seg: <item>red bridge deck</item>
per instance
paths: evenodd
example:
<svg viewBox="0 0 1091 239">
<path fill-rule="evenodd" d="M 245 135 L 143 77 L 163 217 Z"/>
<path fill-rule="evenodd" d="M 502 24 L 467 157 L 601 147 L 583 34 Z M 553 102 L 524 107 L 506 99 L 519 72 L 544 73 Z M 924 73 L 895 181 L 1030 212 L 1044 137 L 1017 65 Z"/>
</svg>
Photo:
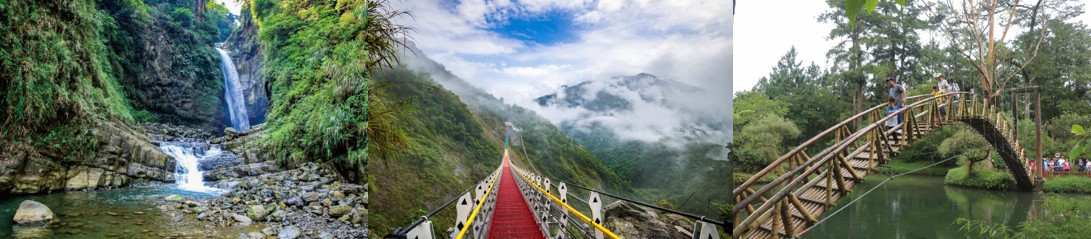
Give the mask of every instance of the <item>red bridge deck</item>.
<svg viewBox="0 0 1091 239">
<path fill-rule="evenodd" d="M 517 186 L 509 166 L 509 159 L 505 156 L 503 164 L 502 175 L 498 192 L 496 205 L 488 235 L 489 238 L 545 238 L 539 226 Z"/>
</svg>

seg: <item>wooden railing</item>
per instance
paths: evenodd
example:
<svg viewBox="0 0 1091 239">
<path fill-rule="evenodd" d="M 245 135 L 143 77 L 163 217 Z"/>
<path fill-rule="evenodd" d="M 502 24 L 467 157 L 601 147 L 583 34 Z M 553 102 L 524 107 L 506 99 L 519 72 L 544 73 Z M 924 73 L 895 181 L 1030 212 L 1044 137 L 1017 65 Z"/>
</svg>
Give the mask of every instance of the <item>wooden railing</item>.
<svg viewBox="0 0 1091 239">
<path fill-rule="evenodd" d="M 1018 145 L 1012 137 L 1014 129 L 994 107 L 986 107 L 983 99 L 972 93 L 959 92 L 935 96 L 920 95 L 909 98 L 917 101 L 898 111 L 884 116 L 885 105 L 876 106 L 847 119 L 807 141 L 779 158 L 733 190 L 735 220 L 734 235 L 740 236 L 758 227 L 764 222 L 772 219 L 774 238 L 779 228 L 790 237 L 801 233 L 792 222 L 791 207 L 809 224 L 816 223 L 818 218 L 806 209 L 798 196 L 821 181 L 825 182 L 824 204 L 827 210 L 835 204 L 836 199 L 850 192 L 851 184 L 860 181 L 880 163 L 888 160 L 895 147 L 909 144 L 934 128 L 956 119 L 971 117 L 990 121 L 1004 135 L 1010 145 Z M 812 156 L 805 151 L 830 134 L 833 138 L 833 145 Z M 855 170 L 847 159 L 854 158 L 862 164 L 862 153 L 867 153 L 867 166 L 863 172 Z M 754 190 L 757 181 L 768 174 L 781 172 L 779 176 L 771 182 Z M 900 113 L 905 120 L 889 130 L 885 128 L 887 121 L 896 120 Z M 855 121 L 864 121 L 865 117 L 869 122 L 852 131 L 849 125 Z M 903 135 L 896 140 L 892 140 L 887 137 L 899 129 Z M 943 116 L 937 113 L 941 107 L 947 107 Z M 959 96 L 956 104 L 948 104 L 955 96 Z M 941 98 L 946 99 L 944 105 L 936 102 Z M 1020 163 L 1008 166 L 1021 167 Z M 739 220 L 744 213 L 747 218 Z"/>
</svg>

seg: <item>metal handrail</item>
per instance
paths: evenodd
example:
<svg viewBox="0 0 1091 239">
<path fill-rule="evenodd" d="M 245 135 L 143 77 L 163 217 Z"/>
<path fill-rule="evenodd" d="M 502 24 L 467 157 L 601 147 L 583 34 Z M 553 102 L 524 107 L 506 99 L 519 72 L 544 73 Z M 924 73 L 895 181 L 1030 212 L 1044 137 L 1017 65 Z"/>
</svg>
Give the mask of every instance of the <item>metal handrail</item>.
<svg viewBox="0 0 1091 239">
<path fill-rule="evenodd" d="M 460 199 L 462 195 L 469 193 L 477 184 L 474 185 L 458 194 L 452 199 L 448 201 L 441 206 L 434 209 L 425 215 L 420 217 L 404 228 L 396 228 L 393 232 L 389 233 L 382 238 L 387 239 L 406 239 L 409 232 L 442 210 L 447 208 L 452 204 Z M 481 180 L 488 179 L 491 175 L 496 174 L 496 179 L 490 184 L 490 188 L 486 192 L 482 199 L 474 209 L 474 214 L 481 207 L 488 195 L 488 191 L 492 191 L 492 184 L 496 183 L 502 175 L 496 172 L 500 172 L 503 165 L 500 165 L 493 173 Z M 468 226 L 473 222 L 472 217 L 466 221 Z M 469 226 L 463 228 L 463 230 L 469 227 Z"/>
<path fill-rule="evenodd" d="M 592 189 L 575 184 L 565 184 L 589 191 L 597 192 L 597 193 L 615 198 L 621 200 L 647 207 L 670 213 L 680 215 L 692 219 L 696 220 L 703 221 L 714 224 L 722 228 L 726 228 L 726 224 L 724 222 L 710 219 L 705 216 L 699 216 L 692 214 L 671 209 L 665 208 L 626 198 L 612 194 L 597 190 Z"/>
<path fill-rule="evenodd" d="M 413 222 L 408 226 L 404 228 L 398 228 L 393 232 L 383 237 L 385 238 L 390 239 L 402 238 L 406 238 L 405 234 L 436 214 L 443 209 L 449 206 L 459 199 L 461 195 L 469 192 L 469 188 L 460 193 L 456 194 L 456 197 L 453 198 L 439 207 L 422 216 Z"/>
<path fill-rule="evenodd" d="M 605 235 L 611 238 L 616 239 L 621 238 L 608 229 L 597 223 L 595 223 L 589 218 L 574 208 L 547 192 L 539 186 L 533 181 L 529 179 L 522 173 L 515 169 L 516 167 L 512 164 L 512 169 L 515 173 L 515 175 L 519 175 L 524 181 L 528 183 L 532 186 L 540 193 L 546 196 L 550 199 L 555 203 L 562 206 L 579 218 L 585 222 L 592 225 L 597 230 L 601 232 Z"/>
<path fill-rule="evenodd" d="M 466 222 L 466 226 L 461 229 L 455 238 L 456 239 L 461 239 L 465 234 L 474 222 L 475 218 L 478 214 L 483 205 L 488 201 L 489 196 L 497 181 L 500 181 L 503 174 L 503 163 L 499 166 L 501 170 L 496 174 L 496 177 L 489 185 L 481 199 L 474 208 L 468 218 Z M 508 154 L 507 148 L 505 149 L 504 156 L 506 158 Z"/>
</svg>

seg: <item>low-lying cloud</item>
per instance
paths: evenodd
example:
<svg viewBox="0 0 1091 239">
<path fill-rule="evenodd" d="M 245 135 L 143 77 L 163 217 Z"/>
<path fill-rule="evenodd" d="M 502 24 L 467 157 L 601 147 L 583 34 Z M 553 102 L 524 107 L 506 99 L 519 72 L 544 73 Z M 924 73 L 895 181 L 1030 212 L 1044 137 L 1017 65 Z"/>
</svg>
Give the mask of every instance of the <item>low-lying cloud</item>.
<svg viewBox="0 0 1091 239">
<path fill-rule="evenodd" d="M 406 1 L 391 1 L 392 8 L 413 12 L 414 17 L 394 19 L 397 23 L 414 27 L 413 39 L 426 55 L 471 84 L 515 104 L 535 110 L 556 124 L 564 122 L 600 122 L 610 126 L 619 137 L 648 141 L 656 141 L 675 132 L 700 130 L 723 131 L 705 136 L 709 142 L 726 143 L 730 133 L 729 129 L 732 65 L 731 2 L 726 0 L 710 1 L 619 1 L 615 0 L 581 1 L 558 0 L 508 1 L 467 0 L 458 2 Z M 673 95 L 671 101 L 682 108 L 649 103 L 634 103 L 631 111 L 600 114 L 577 108 L 539 107 L 533 100 L 538 97 L 556 92 L 562 85 L 575 85 L 583 81 L 606 82 L 616 76 L 630 76 L 643 72 L 703 89 L 700 93 Z M 572 40 L 553 44 L 542 44 L 514 39 L 492 29 L 514 18 L 549 13 L 562 12 L 571 16 L 574 27 Z M 723 122 L 724 127 L 714 128 L 692 122 Z M 637 96 L 622 92 L 614 92 L 626 98 Z"/>
</svg>

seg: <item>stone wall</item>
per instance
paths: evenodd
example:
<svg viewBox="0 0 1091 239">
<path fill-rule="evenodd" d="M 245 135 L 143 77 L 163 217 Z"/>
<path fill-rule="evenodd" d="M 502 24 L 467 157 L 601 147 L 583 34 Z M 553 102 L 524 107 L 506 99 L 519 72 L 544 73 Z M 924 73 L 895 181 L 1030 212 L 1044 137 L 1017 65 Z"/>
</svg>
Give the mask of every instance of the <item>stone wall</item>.
<svg viewBox="0 0 1091 239">
<path fill-rule="evenodd" d="M 0 152 L 0 194 L 28 194 L 67 190 L 78 190 L 125 186 L 138 182 L 156 181 L 163 182 L 174 182 L 173 174 L 176 162 L 173 158 L 161 152 L 142 131 L 125 126 L 112 123 L 100 123 L 93 132 L 99 144 L 99 149 L 93 158 L 68 160 L 62 152 L 42 152 L 31 150 L 8 152 Z"/>
</svg>

